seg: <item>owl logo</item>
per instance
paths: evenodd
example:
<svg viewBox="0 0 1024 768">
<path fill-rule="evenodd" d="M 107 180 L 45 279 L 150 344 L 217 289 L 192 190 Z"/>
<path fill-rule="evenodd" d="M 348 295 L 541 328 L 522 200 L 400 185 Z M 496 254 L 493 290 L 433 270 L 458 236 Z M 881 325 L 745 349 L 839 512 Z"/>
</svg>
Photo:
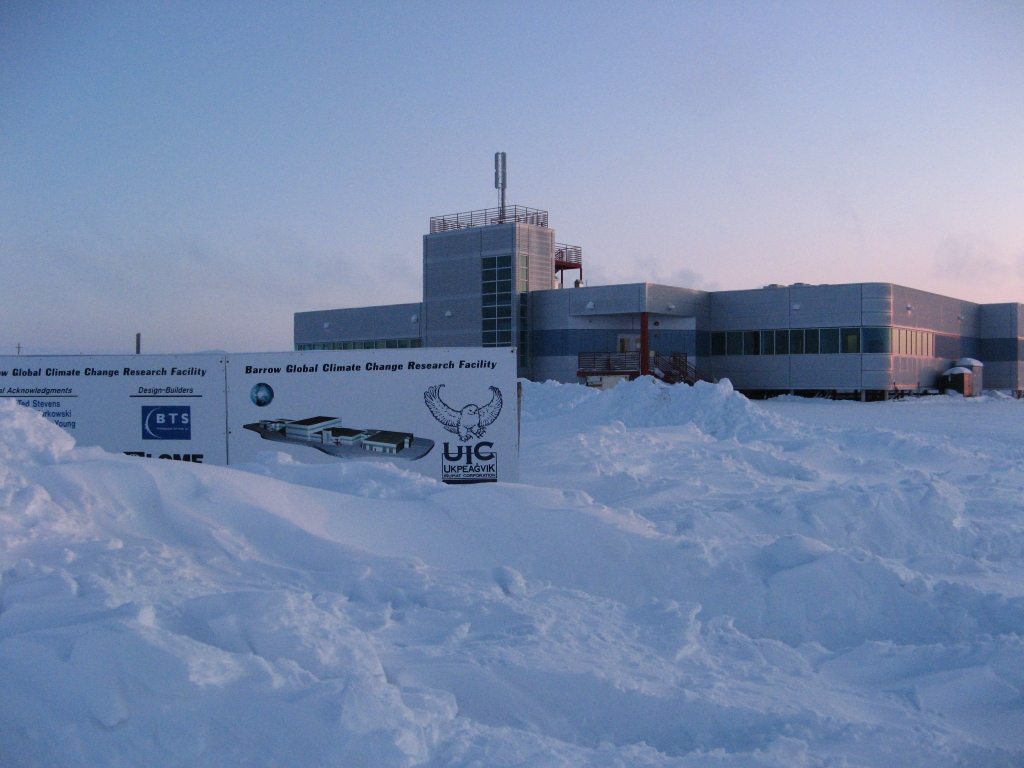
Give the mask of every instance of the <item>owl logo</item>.
<svg viewBox="0 0 1024 768">
<path fill-rule="evenodd" d="M 474 437 L 482 439 L 487 429 L 499 416 L 503 403 L 501 392 L 497 387 L 491 386 L 492 398 L 485 406 L 470 404 L 459 410 L 454 409 L 440 399 L 440 390 L 444 384 L 431 386 L 424 394 L 425 404 L 435 419 L 448 431 L 458 435 L 460 440 L 465 442 Z"/>
</svg>

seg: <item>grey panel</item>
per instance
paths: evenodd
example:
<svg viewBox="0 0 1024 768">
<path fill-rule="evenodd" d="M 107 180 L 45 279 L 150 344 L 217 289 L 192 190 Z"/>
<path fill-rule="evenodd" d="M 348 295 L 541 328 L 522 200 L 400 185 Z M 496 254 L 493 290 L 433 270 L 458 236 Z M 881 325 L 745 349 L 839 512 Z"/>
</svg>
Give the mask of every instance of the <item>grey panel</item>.
<svg viewBox="0 0 1024 768">
<path fill-rule="evenodd" d="M 936 386 L 938 376 L 949 367 L 950 361 L 932 358 L 893 356 L 893 380 L 901 388 L 932 388 Z"/>
<path fill-rule="evenodd" d="M 845 355 L 791 355 L 791 387 L 795 389 L 860 389 L 862 384 L 860 355 L 851 354 Z"/>
<path fill-rule="evenodd" d="M 1014 303 L 984 304 L 980 309 L 981 324 L 980 333 L 980 338 L 1020 338 L 1020 309 L 1022 305 Z"/>
<path fill-rule="evenodd" d="M 481 267 L 482 249 L 485 235 L 491 247 L 502 242 L 511 243 L 515 225 L 497 225 L 489 227 L 472 228 L 424 236 L 424 344 L 431 347 L 481 345 Z M 452 312 L 450 317 L 445 316 L 445 312 Z"/>
<path fill-rule="evenodd" d="M 710 318 L 710 293 L 703 291 L 649 283 L 646 286 L 646 310 L 653 314 L 682 316 L 696 318 L 698 322 L 698 327 L 704 328 Z"/>
<path fill-rule="evenodd" d="M 548 290 L 553 286 L 555 273 L 554 269 L 555 239 L 555 233 L 553 229 L 531 225 L 519 224 L 517 228 L 517 238 L 516 249 L 518 253 L 525 253 L 529 255 L 530 261 L 529 290 Z"/>
<path fill-rule="evenodd" d="M 609 314 L 640 313 L 646 310 L 646 283 L 566 289 L 570 296 L 570 314 L 582 316 Z M 589 303 L 593 303 L 593 308 L 588 308 Z"/>
<path fill-rule="evenodd" d="M 862 371 L 884 371 L 889 375 L 892 370 L 893 364 L 893 356 L 886 354 L 861 354 L 861 361 Z"/>
<path fill-rule="evenodd" d="M 516 225 L 510 223 L 479 228 L 481 240 L 480 248 L 481 254 L 489 256 L 513 252 L 515 240 Z"/>
<path fill-rule="evenodd" d="M 294 344 L 401 338 L 421 338 L 422 306 L 417 303 L 294 313 Z"/>
<path fill-rule="evenodd" d="M 891 312 L 881 313 L 883 312 L 863 312 L 861 324 L 864 326 L 893 326 L 893 316 Z"/>
<path fill-rule="evenodd" d="M 570 356 L 554 357 L 548 357 L 536 358 L 533 363 L 532 377 L 534 381 L 542 381 L 552 380 L 564 383 L 577 383 L 581 380 L 577 376 L 577 356 Z"/>
<path fill-rule="evenodd" d="M 790 290 L 791 309 L 790 322 L 792 328 L 860 326 L 862 320 L 861 297 L 861 284 L 846 285 L 793 287 Z"/>
<path fill-rule="evenodd" d="M 571 289 L 531 292 L 532 325 L 533 329 L 555 329 L 568 327 L 567 323 L 569 315 Z"/>
<path fill-rule="evenodd" d="M 893 326 L 925 329 L 958 336 L 976 336 L 980 326 L 980 305 L 902 286 L 893 285 Z"/>
<path fill-rule="evenodd" d="M 710 328 L 714 330 L 746 330 L 788 328 L 790 321 L 790 288 L 766 288 L 754 290 L 714 292 L 710 296 Z"/>
<path fill-rule="evenodd" d="M 993 362 L 985 364 L 983 375 L 983 386 L 990 389 L 998 389 L 1015 390 L 1020 388 L 1021 376 L 1021 364 L 1017 362 Z"/>
<path fill-rule="evenodd" d="M 738 389 L 790 389 L 789 355 L 778 356 L 746 356 L 710 358 L 712 374 L 715 378 L 729 378 L 734 387 Z"/>
<path fill-rule="evenodd" d="M 883 298 L 891 300 L 893 293 L 893 285 L 889 283 L 861 283 L 862 299 L 868 299 Z"/>
<path fill-rule="evenodd" d="M 867 313 L 892 313 L 892 303 L 891 298 L 862 298 L 862 312 Z"/>
<path fill-rule="evenodd" d="M 580 317 L 570 316 L 567 323 L 569 328 L 595 328 L 618 329 L 640 333 L 641 322 L 639 313 L 585 316 Z"/>
<path fill-rule="evenodd" d="M 862 388 L 869 390 L 890 390 L 893 386 L 892 372 L 887 370 L 866 370 L 862 372 Z"/>
</svg>

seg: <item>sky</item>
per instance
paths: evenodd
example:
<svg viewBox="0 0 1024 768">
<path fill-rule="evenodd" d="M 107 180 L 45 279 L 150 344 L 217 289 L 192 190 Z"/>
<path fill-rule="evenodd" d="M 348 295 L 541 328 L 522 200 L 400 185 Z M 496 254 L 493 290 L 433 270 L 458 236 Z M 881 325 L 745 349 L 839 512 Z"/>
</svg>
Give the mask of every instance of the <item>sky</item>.
<svg viewBox="0 0 1024 768">
<path fill-rule="evenodd" d="M 547 209 L 558 241 L 582 246 L 588 285 L 645 281 L 705 289 L 755 288 L 770 283 L 894 282 L 979 302 L 1024 301 L 1024 5 L 1012 2 L 409 3 L 25 2 L 0 3 L 0 353 L 131 353 L 139 331 L 145 352 L 290 350 L 294 311 L 420 301 L 422 240 L 431 216 L 497 205 L 492 153 L 508 152 L 508 203 Z"/>
</svg>

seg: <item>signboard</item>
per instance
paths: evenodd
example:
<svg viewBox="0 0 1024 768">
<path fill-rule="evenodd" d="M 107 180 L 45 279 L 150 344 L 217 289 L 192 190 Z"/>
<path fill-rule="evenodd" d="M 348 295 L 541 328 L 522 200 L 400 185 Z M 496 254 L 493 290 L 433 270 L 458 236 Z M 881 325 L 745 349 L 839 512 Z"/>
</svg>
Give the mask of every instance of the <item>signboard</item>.
<svg viewBox="0 0 1024 768">
<path fill-rule="evenodd" d="M 261 451 L 285 451 L 304 463 L 335 462 L 350 459 L 389 461 L 451 484 L 518 480 L 518 411 L 515 348 L 419 348 L 398 350 L 322 351 L 228 355 L 227 390 L 229 456 L 232 464 L 253 460 Z"/>
<path fill-rule="evenodd" d="M 223 355 L 105 356 L 0 356 L 0 396 L 41 412 L 43 416 L 69 432 L 81 446 L 98 445 L 111 452 L 123 452 L 140 456 L 202 463 L 227 464 L 224 362 Z"/>
</svg>

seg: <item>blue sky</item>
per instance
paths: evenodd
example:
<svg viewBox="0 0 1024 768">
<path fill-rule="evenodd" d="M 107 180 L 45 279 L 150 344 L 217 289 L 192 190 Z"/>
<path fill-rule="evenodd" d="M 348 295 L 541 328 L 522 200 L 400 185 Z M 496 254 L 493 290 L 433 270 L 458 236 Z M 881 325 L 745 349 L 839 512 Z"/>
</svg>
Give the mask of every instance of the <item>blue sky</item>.
<svg viewBox="0 0 1024 768">
<path fill-rule="evenodd" d="M 589 284 L 646 280 L 693 287 L 746 288 L 777 282 L 891 281 L 978 301 L 1024 301 L 1024 7 L 1017 3 L 512 3 L 418 4 L 8 2 L 0 7 L 0 354 L 21 343 L 27 352 L 128 352 L 141 330 L 146 351 L 289 349 L 294 311 L 419 300 L 421 240 L 430 216 L 494 205 L 492 153 L 508 152 L 510 203 L 548 209 L 559 241 L 582 245 Z"/>
</svg>

